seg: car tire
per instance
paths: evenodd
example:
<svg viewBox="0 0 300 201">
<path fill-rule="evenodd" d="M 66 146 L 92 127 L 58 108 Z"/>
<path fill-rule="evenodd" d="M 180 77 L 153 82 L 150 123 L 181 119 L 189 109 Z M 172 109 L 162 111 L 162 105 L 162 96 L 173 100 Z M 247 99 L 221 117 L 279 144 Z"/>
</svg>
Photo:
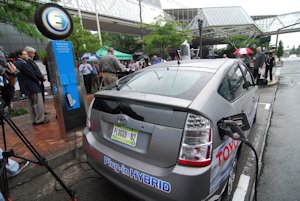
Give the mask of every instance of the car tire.
<svg viewBox="0 0 300 201">
<path fill-rule="evenodd" d="M 238 156 L 236 156 L 233 162 L 231 171 L 230 172 L 229 177 L 227 182 L 226 187 L 223 193 L 222 192 L 222 196 L 221 201 L 228 201 L 232 199 L 233 195 L 233 188 L 236 176 L 237 167 L 238 157 Z"/>
</svg>

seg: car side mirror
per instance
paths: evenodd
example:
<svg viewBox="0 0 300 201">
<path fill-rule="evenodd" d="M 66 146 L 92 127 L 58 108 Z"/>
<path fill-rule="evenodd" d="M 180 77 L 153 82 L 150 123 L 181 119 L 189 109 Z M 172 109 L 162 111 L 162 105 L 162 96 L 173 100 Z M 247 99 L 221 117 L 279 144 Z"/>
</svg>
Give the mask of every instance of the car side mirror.
<svg viewBox="0 0 300 201">
<path fill-rule="evenodd" d="M 218 126 L 220 136 L 223 138 L 225 135 L 230 137 L 236 140 L 246 140 L 246 138 L 243 133 L 243 131 L 250 129 L 250 125 L 248 121 L 247 116 L 243 113 L 239 113 L 241 114 L 235 115 L 221 119 L 217 124 Z"/>
<path fill-rule="evenodd" d="M 248 81 L 246 81 L 243 85 L 244 90 L 245 89 L 247 89 L 251 86 L 255 86 L 253 85 Z"/>
</svg>

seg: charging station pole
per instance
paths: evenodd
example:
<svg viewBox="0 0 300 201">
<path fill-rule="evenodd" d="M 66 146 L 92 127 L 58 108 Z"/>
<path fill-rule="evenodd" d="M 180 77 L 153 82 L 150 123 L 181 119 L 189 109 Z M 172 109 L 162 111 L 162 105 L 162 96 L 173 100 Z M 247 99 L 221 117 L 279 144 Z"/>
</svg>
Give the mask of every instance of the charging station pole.
<svg viewBox="0 0 300 201">
<path fill-rule="evenodd" d="M 47 59 L 51 81 L 52 89 L 54 97 L 54 102 L 61 135 L 65 139 L 69 138 L 68 137 L 67 133 L 78 128 L 85 126 L 86 118 L 86 112 L 85 108 L 86 104 L 85 95 L 86 95 L 84 90 L 80 84 L 80 77 L 78 71 L 75 66 L 73 54 L 72 43 L 69 41 L 50 41 L 47 47 Z"/>
<path fill-rule="evenodd" d="M 68 133 L 77 129 L 85 127 L 86 117 L 86 94 L 79 75 L 78 70 L 75 66 L 72 42 L 68 41 L 61 41 L 71 35 L 73 28 L 73 23 L 70 15 L 67 10 L 57 4 L 51 3 L 46 3 L 39 8 L 35 13 L 35 23 L 40 32 L 45 36 L 53 40 L 49 42 L 46 50 L 47 62 L 51 79 L 51 84 L 54 100 L 57 118 L 59 124 L 60 132 L 63 138 L 67 140 L 69 139 Z"/>
</svg>

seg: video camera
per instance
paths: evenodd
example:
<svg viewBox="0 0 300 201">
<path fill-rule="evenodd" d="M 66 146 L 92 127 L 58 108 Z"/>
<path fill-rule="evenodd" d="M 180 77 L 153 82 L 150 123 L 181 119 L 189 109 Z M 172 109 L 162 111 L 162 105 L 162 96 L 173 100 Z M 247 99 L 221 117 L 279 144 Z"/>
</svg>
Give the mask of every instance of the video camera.
<svg viewBox="0 0 300 201">
<path fill-rule="evenodd" d="M 12 72 L 8 69 L 8 63 L 12 61 L 7 57 L 7 55 L 1 45 L 0 48 L 0 76 L 2 76 L 8 80 L 11 80 L 11 78 L 16 79 L 15 77 L 16 77 L 19 72 L 20 71 L 16 71 Z M 11 101 L 13 97 L 14 91 L 14 86 L 12 85 L 7 84 L 4 86 L 0 86 L 0 116 L 3 111 L 1 110 L 6 107 Z M 12 63 L 9 64 L 13 65 Z"/>
<path fill-rule="evenodd" d="M 7 55 L 5 52 L 3 47 L 1 45 L 0 47 L 0 76 L 3 76 L 5 74 L 8 76 L 12 76 L 16 77 L 18 72 L 20 71 L 16 72 L 13 72 L 13 73 L 8 70 L 7 69 L 7 64 L 8 62 L 12 62 L 12 61 Z"/>
</svg>

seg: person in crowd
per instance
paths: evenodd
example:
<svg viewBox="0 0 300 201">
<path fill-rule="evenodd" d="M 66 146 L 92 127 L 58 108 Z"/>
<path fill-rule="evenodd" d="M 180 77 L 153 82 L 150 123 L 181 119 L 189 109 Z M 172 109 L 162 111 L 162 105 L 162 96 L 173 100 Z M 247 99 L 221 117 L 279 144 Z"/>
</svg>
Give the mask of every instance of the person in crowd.
<svg viewBox="0 0 300 201">
<path fill-rule="evenodd" d="M 142 65 L 142 68 L 145 68 L 149 66 L 149 59 L 145 59 L 145 60 Z"/>
<path fill-rule="evenodd" d="M 275 65 L 275 59 L 272 52 L 268 54 L 265 61 L 266 66 L 265 77 L 267 79 L 269 73 L 270 82 L 271 80 L 272 82 L 272 70 Z"/>
<path fill-rule="evenodd" d="M 151 64 L 153 65 L 156 64 L 161 63 L 160 59 L 158 59 L 157 55 L 153 55 Z"/>
<path fill-rule="evenodd" d="M 259 79 L 261 76 L 261 72 L 263 72 L 263 69 L 265 61 L 265 54 L 262 52 L 261 47 L 257 47 L 255 56 L 254 57 L 254 65 L 253 74 L 254 78 Z"/>
<path fill-rule="evenodd" d="M 116 82 L 118 79 L 117 75 L 116 74 L 117 72 L 122 71 L 120 64 L 120 63 L 116 57 L 114 55 L 114 48 L 110 47 L 109 47 L 107 51 L 107 55 L 103 56 L 100 60 L 100 64 L 99 62 L 100 69 L 103 73 L 103 78 L 104 86 L 107 86 L 111 84 Z"/>
<path fill-rule="evenodd" d="M 86 88 L 86 92 L 89 94 L 91 94 L 92 86 L 92 74 L 93 70 L 92 66 L 88 63 L 86 62 L 86 58 L 82 58 L 82 64 L 80 64 L 79 69 L 80 74 L 83 76 L 85 88 Z"/>
<path fill-rule="evenodd" d="M 36 51 L 33 47 L 27 46 L 24 49 L 24 51 L 26 51 L 28 55 L 28 60 L 26 62 L 30 65 L 31 65 L 34 70 L 36 74 L 36 75 L 40 81 L 41 84 L 40 85 L 42 92 L 43 103 L 45 104 L 45 92 L 44 81 L 46 81 L 45 77 L 42 74 L 39 67 L 38 66 L 34 60 L 34 59 L 36 55 Z M 50 114 L 50 113 L 45 111 L 45 115 Z"/>
<path fill-rule="evenodd" d="M 129 65 L 128 63 L 128 68 L 129 68 L 131 72 L 135 72 L 135 71 L 139 70 L 139 65 L 133 60 L 135 59 L 131 59 Z"/>
<path fill-rule="evenodd" d="M 250 69 L 250 65 L 251 59 L 249 55 L 247 54 L 245 55 L 244 56 L 244 61 L 243 59 L 244 64 L 249 68 L 247 69 Z"/>
<path fill-rule="evenodd" d="M 20 72 L 18 75 L 18 79 L 19 81 L 20 87 L 28 98 L 29 111 L 31 116 L 33 126 L 34 125 L 46 124 L 50 121 L 45 118 L 44 110 L 44 107 L 42 95 L 41 82 L 40 78 L 37 75 L 33 66 L 27 63 L 28 57 L 28 55 L 26 51 L 22 50 L 18 50 L 17 49 L 16 54 L 18 58 L 15 64 L 17 68 Z"/>
<path fill-rule="evenodd" d="M 92 76 L 91 80 L 92 84 L 92 91 L 98 91 L 100 86 L 98 74 L 99 74 L 99 67 L 98 63 L 93 62 L 91 65 L 93 70 L 92 71 Z"/>
<path fill-rule="evenodd" d="M 49 66 L 47 61 L 47 57 L 46 55 L 43 61 L 43 65 L 44 65 L 46 69 L 47 77 L 48 82 L 52 83 L 51 82 L 51 78 Z"/>
</svg>

